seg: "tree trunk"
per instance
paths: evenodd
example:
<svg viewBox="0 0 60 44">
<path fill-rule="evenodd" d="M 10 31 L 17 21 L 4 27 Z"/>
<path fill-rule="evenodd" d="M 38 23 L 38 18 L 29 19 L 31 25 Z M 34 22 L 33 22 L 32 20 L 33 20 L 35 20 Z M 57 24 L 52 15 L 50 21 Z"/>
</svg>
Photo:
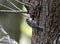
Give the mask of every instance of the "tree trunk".
<svg viewBox="0 0 60 44">
<path fill-rule="evenodd" d="M 34 8 L 31 7 L 29 11 L 30 11 L 30 15 L 32 18 L 32 19 L 36 21 L 39 26 L 43 26 L 44 27 L 43 32 L 39 30 L 33 29 L 31 30 L 33 30 L 32 33 L 32 44 L 59 44 L 60 43 L 59 39 L 60 33 L 60 27 L 59 29 L 60 24 L 60 20 L 58 19 L 60 19 L 59 10 L 60 4 L 60 0 L 30 0 L 29 3 L 30 3 L 35 6 L 34 7 Z"/>
<path fill-rule="evenodd" d="M 60 5 L 60 0 L 50 0 L 50 4 L 49 11 L 50 9 L 49 14 L 46 18 L 46 27 L 45 25 L 46 29 L 45 27 L 46 32 L 45 30 L 46 40 L 46 44 L 60 44 L 59 41 L 60 43 L 59 38 L 60 40 L 59 36 L 60 38 L 60 22 L 59 24 L 60 20 L 59 10 L 60 6 L 59 3 Z"/>
</svg>

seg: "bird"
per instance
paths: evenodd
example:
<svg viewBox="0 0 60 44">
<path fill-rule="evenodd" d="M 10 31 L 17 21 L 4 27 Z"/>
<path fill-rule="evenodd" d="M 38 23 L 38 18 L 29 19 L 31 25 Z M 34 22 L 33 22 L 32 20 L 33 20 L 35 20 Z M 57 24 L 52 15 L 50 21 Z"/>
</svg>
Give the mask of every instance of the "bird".
<svg viewBox="0 0 60 44">
<path fill-rule="evenodd" d="M 26 21 L 29 26 L 36 29 L 36 27 L 38 31 L 39 30 L 43 31 L 43 27 L 38 25 L 37 24 L 34 20 L 31 19 L 33 18 L 27 18 Z"/>
</svg>

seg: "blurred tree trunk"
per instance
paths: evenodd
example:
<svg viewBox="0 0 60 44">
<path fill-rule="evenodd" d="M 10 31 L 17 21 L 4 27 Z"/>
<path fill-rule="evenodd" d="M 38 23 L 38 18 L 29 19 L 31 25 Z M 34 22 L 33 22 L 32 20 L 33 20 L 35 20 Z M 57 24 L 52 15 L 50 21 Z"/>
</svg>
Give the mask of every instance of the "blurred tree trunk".
<svg viewBox="0 0 60 44">
<path fill-rule="evenodd" d="M 32 29 L 33 31 L 32 31 L 32 44 L 60 44 L 60 40 L 59 40 L 60 39 L 59 37 L 60 36 L 60 15 L 59 15 L 59 11 L 60 9 L 59 8 L 60 8 L 60 0 L 30 0 L 30 2 L 28 2 L 35 6 L 36 8 L 30 8 L 31 14 L 30 14 L 33 20 L 35 20 L 37 22 L 37 24 L 44 27 L 43 32 L 39 30 Z M 41 9 L 40 8 L 41 7 Z M 41 9 L 43 9 L 41 10 Z M 38 5 L 39 4 L 39 5 Z M 32 11 L 31 10 L 32 10 Z"/>
</svg>

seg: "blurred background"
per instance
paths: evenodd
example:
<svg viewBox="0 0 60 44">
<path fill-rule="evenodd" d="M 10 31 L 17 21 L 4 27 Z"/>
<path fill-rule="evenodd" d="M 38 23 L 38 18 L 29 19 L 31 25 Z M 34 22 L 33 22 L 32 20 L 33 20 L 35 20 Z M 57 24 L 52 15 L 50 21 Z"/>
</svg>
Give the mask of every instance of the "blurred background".
<svg viewBox="0 0 60 44">
<path fill-rule="evenodd" d="M 8 33 L 12 39 L 14 39 L 18 42 L 20 43 L 18 44 L 31 44 L 32 31 L 31 27 L 29 27 L 25 20 L 26 20 L 27 17 L 23 16 L 26 15 L 29 16 L 29 14 L 25 14 L 24 12 L 24 15 L 21 13 L 16 13 L 18 12 L 12 13 L 4 12 L 0 12 L 0 25 L 2 25 L 5 31 L 8 32 Z M 2 4 L 7 6 L 13 9 L 17 10 L 15 7 L 6 0 L 0 0 L 0 6 L 0 10 L 10 10 L 5 7 L 1 5 Z M 23 5 L 19 3 L 14 0 L 9 0 L 16 5 L 16 6 L 25 11 L 27 11 L 24 5 Z M 2 38 L 2 34 L 3 35 L 0 31 L 0 38 Z M 18 0 L 21 1 L 23 0 Z"/>
</svg>

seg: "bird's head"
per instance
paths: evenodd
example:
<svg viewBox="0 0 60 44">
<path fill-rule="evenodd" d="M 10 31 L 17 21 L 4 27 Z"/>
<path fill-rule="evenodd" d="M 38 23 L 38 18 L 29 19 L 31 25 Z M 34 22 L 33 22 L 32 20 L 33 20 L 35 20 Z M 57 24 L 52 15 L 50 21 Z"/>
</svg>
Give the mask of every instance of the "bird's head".
<svg viewBox="0 0 60 44">
<path fill-rule="evenodd" d="M 31 21 L 33 19 L 31 18 L 27 18 L 26 21 Z"/>
</svg>

